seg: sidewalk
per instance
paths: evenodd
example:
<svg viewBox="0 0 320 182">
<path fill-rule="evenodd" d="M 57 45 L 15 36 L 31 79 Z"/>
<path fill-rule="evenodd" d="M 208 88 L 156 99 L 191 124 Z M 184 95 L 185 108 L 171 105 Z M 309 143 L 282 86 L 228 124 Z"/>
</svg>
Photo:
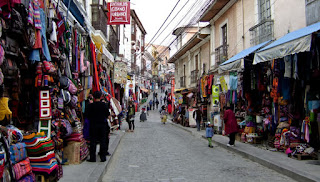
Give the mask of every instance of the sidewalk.
<svg viewBox="0 0 320 182">
<path fill-rule="evenodd" d="M 229 138 L 225 136 L 215 134 L 213 137 L 213 142 L 217 145 L 240 155 L 251 160 L 285 175 L 286 175 L 298 181 L 304 181 L 302 182 L 311 181 L 320 181 L 320 160 L 298 160 L 287 157 L 285 153 L 278 152 L 274 152 L 256 147 L 252 145 L 236 141 L 235 147 L 227 147 L 227 145 Z M 189 132 L 194 136 L 198 138 L 206 139 L 205 136 L 205 130 L 197 131 L 196 128 L 184 127 L 179 124 L 173 123 L 170 118 L 169 123 L 177 127 Z"/>
<path fill-rule="evenodd" d="M 122 130 L 118 130 L 111 133 L 110 136 L 109 147 L 109 151 L 111 154 L 111 156 L 107 156 L 107 161 L 105 162 L 100 162 L 100 158 L 97 154 L 97 162 L 90 162 L 84 161 L 80 164 L 76 165 L 63 165 L 63 175 L 62 179 L 59 180 L 59 182 L 86 182 L 90 181 L 91 182 L 102 181 L 103 175 L 104 175 L 109 163 L 111 160 L 112 156 L 118 145 L 124 133 Z M 98 149 L 97 152 L 99 151 Z"/>
</svg>

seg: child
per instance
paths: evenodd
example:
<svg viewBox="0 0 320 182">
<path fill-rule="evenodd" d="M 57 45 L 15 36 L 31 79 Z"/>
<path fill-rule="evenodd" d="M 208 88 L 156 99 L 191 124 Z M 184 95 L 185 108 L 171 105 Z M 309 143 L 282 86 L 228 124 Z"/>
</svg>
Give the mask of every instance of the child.
<svg viewBox="0 0 320 182">
<path fill-rule="evenodd" d="M 167 120 L 167 115 L 168 113 L 164 107 L 163 105 L 162 108 L 160 115 L 161 119 L 161 121 L 164 125 L 165 124 Z"/>
<path fill-rule="evenodd" d="M 209 142 L 208 147 L 213 148 L 212 143 L 212 138 L 214 134 L 213 131 L 213 127 L 212 129 L 213 125 L 212 124 L 208 123 L 206 129 L 206 137 L 208 140 L 208 144 Z"/>
<path fill-rule="evenodd" d="M 147 118 L 145 108 L 142 108 L 142 110 L 140 116 L 140 122 L 143 122 L 147 120 Z"/>
</svg>

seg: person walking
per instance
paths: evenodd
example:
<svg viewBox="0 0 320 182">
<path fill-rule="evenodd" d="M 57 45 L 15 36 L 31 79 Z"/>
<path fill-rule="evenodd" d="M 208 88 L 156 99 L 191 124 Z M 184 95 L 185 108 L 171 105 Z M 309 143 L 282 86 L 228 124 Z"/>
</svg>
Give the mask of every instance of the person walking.
<svg viewBox="0 0 320 182">
<path fill-rule="evenodd" d="M 127 111 L 127 121 L 129 126 L 129 130 L 127 131 L 132 132 L 133 132 L 135 127 L 134 122 L 135 113 L 135 109 L 132 101 L 130 101 Z"/>
<path fill-rule="evenodd" d="M 208 140 L 208 147 L 213 148 L 212 142 L 212 138 L 214 134 L 213 129 L 213 125 L 209 123 L 208 122 L 206 129 L 206 137 Z"/>
<path fill-rule="evenodd" d="M 197 131 L 200 131 L 200 125 L 202 118 L 202 113 L 199 107 L 193 112 L 193 117 L 196 121 Z"/>
<path fill-rule="evenodd" d="M 97 91 L 93 94 L 94 100 L 94 102 L 88 105 L 87 111 L 87 115 L 90 122 L 90 157 L 89 162 L 96 162 L 96 149 L 97 141 L 100 140 L 100 151 L 99 153 L 101 162 L 105 162 L 106 160 L 107 148 L 106 144 L 107 144 L 106 138 L 107 140 L 107 121 L 108 117 L 110 120 L 110 115 L 108 105 L 100 100 L 103 92 Z"/>
<path fill-rule="evenodd" d="M 152 110 L 156 109 L 155 108 L 155 99 L 152 104 Z"/>
<path fill-rule="evenodd" d="M 161 95 L 160 98 L 160 105 L 162 105 L 163 99 Z"/>
<path fill-rule="evenodd" d="M 159 101 L 160 100 L 156 99 L 156 106 L 158 110 Z"/>
<path fill-rule="evenodd" d="M 143 106 L 140 116 L 140 122 L 143 122 L 147 120 L 146 112 L 146 108 L 144 107 Z"/>
<path fill-rule="evenodd" d="M 161 107 L 160 119 L 161 117 L 161 121 L 164 125 L 167 121 L 167 117 L 168 113 L 164 105 Z"/>
<path fill-rule="evenodd" d="M 227 146 L 235 146 L 235 136 L 238 131 L 237 121 L 236 120 L 235 115 L 233 111 L 233 107 L 232 106 L 230 107 L 226 107 L 224 113 L 223 117 L 225 125 L 225 135 L 229 135 L 229 144 L 228 142 Z"/>
<path fill-rule="evenodd" d="M 153 103 L 152 99 L 149 101 L 150 109 L 151 111 Z"/>
</svg>

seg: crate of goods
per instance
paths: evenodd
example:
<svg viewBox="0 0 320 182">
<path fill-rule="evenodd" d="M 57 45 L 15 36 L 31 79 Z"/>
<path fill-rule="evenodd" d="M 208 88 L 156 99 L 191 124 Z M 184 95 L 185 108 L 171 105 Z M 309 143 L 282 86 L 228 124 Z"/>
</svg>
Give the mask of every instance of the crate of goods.
<svg viewBox="0 0 320 182">
<path fill-rule="evenodd" d="M 68 144 L 65 148 L 64 146 L 63 152 L 64 158 L 67 159 L 69 164 L 79 164 L 81 163 L 80 156 L 80 152 L 81 142 L 68 142 Z"/>
</svg>

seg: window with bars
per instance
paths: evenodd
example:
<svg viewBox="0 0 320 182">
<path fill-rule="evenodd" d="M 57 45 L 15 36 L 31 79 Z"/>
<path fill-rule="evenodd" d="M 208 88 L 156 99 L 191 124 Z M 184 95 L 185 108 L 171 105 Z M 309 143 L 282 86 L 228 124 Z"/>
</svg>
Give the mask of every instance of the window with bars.
<svg viewBox="0 0 320 182">
<path fill-rule="evenodd" d="M 258 0 L 258 6 L 259 16 L 259 20 L 260 22 L 264 20 L 268 20 L 271 19 L 271 11 L 270 0 Z"/>
</svg>

